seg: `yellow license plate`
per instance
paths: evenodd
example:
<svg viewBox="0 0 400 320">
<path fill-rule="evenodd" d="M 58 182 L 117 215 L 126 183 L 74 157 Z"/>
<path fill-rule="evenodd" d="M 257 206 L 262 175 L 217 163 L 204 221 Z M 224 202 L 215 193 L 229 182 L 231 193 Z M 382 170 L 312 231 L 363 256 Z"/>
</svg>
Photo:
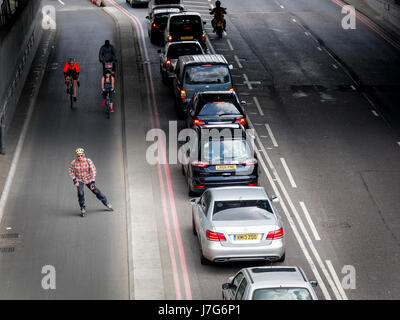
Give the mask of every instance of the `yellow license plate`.
<svg viewBox="0 0 400 320">
<path fill-rule="evenodd" d="M 258 234 L 237 234 L 234 236 L 234 240 L 258 240 Z"/>
<path fill-rule="evenodd" d="M 181 40 L 193 40 L 193 36 L 181 36 Z"/>
<path fill-rule="evenodd" d="M 216 165 L 216 170 L 232 170 L 236 169 L 236 165 Z"/>
<path fill-rule="evenodd" d="M 223 25 L 223 23 L 222 22 L 218 22 L 217 25 L 217 27 L 222 27 Z"/>
</svg>

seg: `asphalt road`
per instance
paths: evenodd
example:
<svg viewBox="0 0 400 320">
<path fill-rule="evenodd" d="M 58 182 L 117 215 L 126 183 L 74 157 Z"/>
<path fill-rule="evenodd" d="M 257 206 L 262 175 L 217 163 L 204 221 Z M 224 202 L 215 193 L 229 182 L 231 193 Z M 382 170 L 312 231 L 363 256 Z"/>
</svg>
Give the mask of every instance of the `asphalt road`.
<svg viewBox="0 0 400 320">
<path fill-rule="evenodd" d="M 255 263 L 240 263 L 204 266 L 200 264 L 198 242 L 191 229 L 191 214 L 187 187 L 179 164 L 151 165 L 145 162 L 146 136 L 149 129 L 159 127 L 168 133 L 170 122 L 177 120 L 170 88 L 162 83 L 159 72 L 157 46 L 149 41 L 146 22 L 147 8 L 130 8 L 123 0 L 109 1 L 109 11 L 100 9 L 89 3 L 72 0 L 57 6 L 57 34 L 54 52 L 49 62 L 55 68 L 47 70 L 39 94 L 23 151 L 1 225 L 2 234 L 9 225 L 21 236 L 14 253 L 0 253 L 0 288 L 0 299 L 20 298 L 57 299 L 73 298 L 104 299 L 151 298 L 154 282 L 164 293 L 152 297 L 171 299 L 220 299 L 222 283 L 241 268 Z M 317 293 L 320 299 L 399 299 L 400 226 L 399 139 L 395 108 L 398 95 L 400 60 L 398 51 L 380 35 L 359 21 L 355 30 L 343 30 L 341 8 L 331 0 L 297 1 L 259 1 L 245 2 L 234 0 L 228 2 L 227 34 L 220 40 L 210 31 L 209 0 L 184 1 L 187 9 L 203 12 L 212 52 L 224 54 L 233 66 L 235 86 L 242 100 L 246 100 L 249 118 L 256 131 L 259 156 L 263 169 L 261 183 L 270 195 L 278 195 L 282 201 L 277 206 L 286 228 L 287 248 L 285 265 L 301 265 L 309 278 L 318 280 Z M 110 199 L 117 211 L 110 213 L 87 191 L 88 215 L 80 219 L 74 188 L 66 172 L 76 146 L 83 146 L 98 168 L 97 185 Z M 117 83 L 116 111 L 111 120 L 107 120 L 99 105 L 100 67 L 97 61 L 98 48 L 106 38 L 121 44 L 121 68 L 127 67 L 126 57 L 132 55 L 129 73 L 122 70 L 124 83 Z M 62 81 L 62 64 L 71 55 L 78 59 L 82 72 L 77 108 L 70 111 Z M 40 286 L 42 266 L 54 265 L 57 271 L 57 290 L 45 291 Z M 128 38 L 128 31 L 124 29 L 120 38 L 110 14 L 117 12 L 131 22 L 137 38 Z M 346 288 L 347 270 L 355 270 L 355 288 Z M 152 270 L 148 252 L 161 267 L 159 283 L 155 280 L 157 269 Z M 141 232 L 147 238 L 142 244 L 136 235 Z M 135 82 L 128 81 L 129 74 L 135 74 Z M 129 97 L 132 102 L 119 109 Z M 369 90 L 361 91 L 358 85 L 366 86 Z M 177 127 L 183 128 L 183 122 L 178 120 Z"/>
</svg>

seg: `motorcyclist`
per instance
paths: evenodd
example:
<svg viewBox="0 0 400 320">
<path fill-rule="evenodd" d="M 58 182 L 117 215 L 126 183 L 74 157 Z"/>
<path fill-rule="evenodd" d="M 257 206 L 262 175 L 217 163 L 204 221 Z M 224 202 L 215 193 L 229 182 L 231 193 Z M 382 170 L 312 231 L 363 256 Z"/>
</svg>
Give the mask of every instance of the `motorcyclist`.
<svg viewBox="0 0 400 320">
<path fill-rule="evenodd" d="M 227 9 L 221 6 L 221 2 L 218 0 L 215 3 L 215 8 L 213 8 L 210 12 L 211 15 L 214 15 L 214 19 L 213 17 L 212 22 L 213 32 L 217 31 L 216 30 L 216 24 L 218 20 L 223 20 L 223 26 L 224 32 L 226 29 L 226 21 L 224 18 L 224 14 L 227 14 L 226 10 Z"/>
<path fill-rule="evenodd" d="M 111 45 L 109 40 L 106 40 L 104 45 L 100 48 L 99 53 L 99 61 L 102 63 L 103 67 L 103 76 L 105 73 L 105 63 L 108 62 L 113 62 L 112 71 L 115 72 L 115 66 L 116 56 L 114 47 Z"/>
</svg>

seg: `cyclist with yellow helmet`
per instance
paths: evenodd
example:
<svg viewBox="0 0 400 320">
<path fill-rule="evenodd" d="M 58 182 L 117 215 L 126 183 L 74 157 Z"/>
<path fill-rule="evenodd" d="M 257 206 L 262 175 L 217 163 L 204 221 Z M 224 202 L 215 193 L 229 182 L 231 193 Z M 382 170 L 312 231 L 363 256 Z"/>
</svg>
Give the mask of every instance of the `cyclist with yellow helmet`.
<svg viewBox="0 0 400 320">
<path fill-rule="evenodd" d="M 107 199 L 95 185 L 96 169 L 94 164 L 92 160 L 85 157 L 85 152 L 83 148 L 79 148 L 75 150 L 76 155 L 76 159 L 72 161 L 69 167 L 69 174 L 72 179 L 74 184 L 77 189 L 78 200 L 81 210 L 81 214 L 82 218 L 85 215 L 86 211 L 84 193 L 84 186 L 86 185 L 96 196 L 109 210 L 113 210 L 112 206 L 107 200 Z"/>
</svg>

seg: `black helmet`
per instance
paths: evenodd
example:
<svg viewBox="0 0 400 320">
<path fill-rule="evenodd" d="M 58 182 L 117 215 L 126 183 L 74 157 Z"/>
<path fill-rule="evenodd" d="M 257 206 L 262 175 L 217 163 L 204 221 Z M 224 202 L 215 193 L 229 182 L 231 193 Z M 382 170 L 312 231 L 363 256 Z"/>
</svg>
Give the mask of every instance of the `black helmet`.
<svg viewBox="0 0 400 320">
<path fill-rule="evenodd" d="M 110 41 L 109 40 L 105 40 L 105 46 L 108 47 L 110 46 Z"/>
<path fill-rule="evenodd" d="M 105 74 L 111 74 L 111 72 L 108 68 L 106 71 L 105 69 Z"/>
<path fill-rule="evenodd" d="M 221 5 L 221 2 L 218 0 L 215 2 L 215 6 L 218 7 L 222 6 Z"/>
<path fill-rule="evenodd" d="M 73 58 L 69 58 L 69 64 L 73 65 L 75 63 L 75 59 Z"/>
</svg>

